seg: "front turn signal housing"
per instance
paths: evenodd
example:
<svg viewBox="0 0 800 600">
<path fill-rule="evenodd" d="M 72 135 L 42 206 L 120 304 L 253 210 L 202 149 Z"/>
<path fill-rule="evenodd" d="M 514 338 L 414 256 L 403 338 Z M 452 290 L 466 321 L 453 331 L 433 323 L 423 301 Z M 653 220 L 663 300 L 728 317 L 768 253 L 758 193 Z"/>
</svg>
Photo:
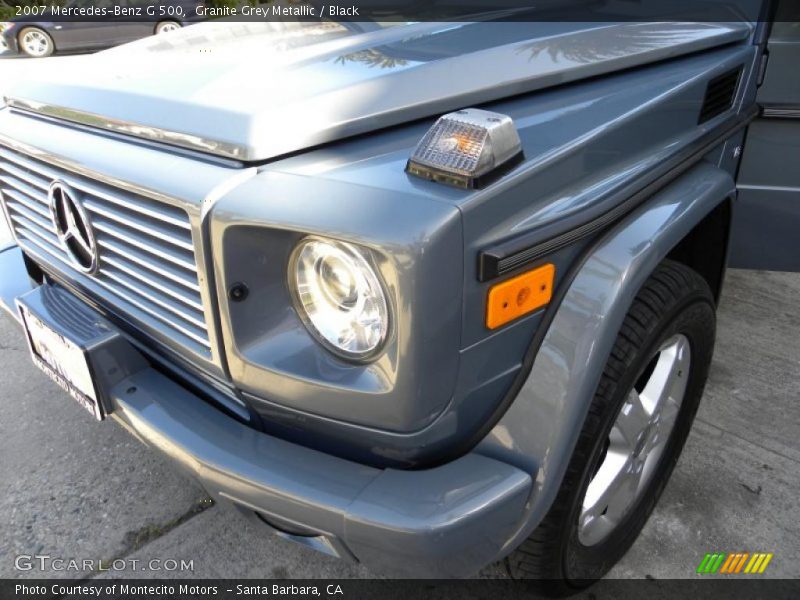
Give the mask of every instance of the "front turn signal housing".
<svg viewBox="0 0 800 600">
<path fill-rule="evenodd" d="M 492 286 L 489 291 L 487 303 L 486 324 L 488 329 L 493 330 L 524 315 L 532 312 L 548 304 L 552 297 L 555 274 L 555 265 L 548 263 L 510 279 Z"/>
<path fill-rule="evenodd" d="M 476 189 L 506 168 L 511 168 L 522 159 L 522 146 L 515 124 L 509 116 L 485 110 L 470 108 L 447 114 L 439 118 L 419 143 L 406 165 L 406 172 L 411 175 L 432 181 L 466 189 Z"/>
</svg>

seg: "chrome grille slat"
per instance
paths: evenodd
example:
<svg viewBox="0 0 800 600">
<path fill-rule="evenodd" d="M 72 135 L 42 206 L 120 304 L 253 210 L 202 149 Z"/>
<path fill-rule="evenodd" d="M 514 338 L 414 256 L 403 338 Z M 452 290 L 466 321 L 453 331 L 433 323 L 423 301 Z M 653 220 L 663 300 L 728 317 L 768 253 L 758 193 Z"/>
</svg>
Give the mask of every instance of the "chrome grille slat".
<svg viewBox="0 0 800 600">
<path fill-rule="evenodd" d="M 97 187 L 81 182 L 75 182 L 74 187 L 79 190 L 85 192 L 94 197 L 102 199 L 134 212 L 142 214 L 162 222 L 167 223 L 191 232 L 191 225 L 186 221 L 172 216 L 165 212 L 160 212 L 109 194 Z"/>
<path fill-rule="evenodd" d="M 57 252 L 60 251 L 60 247 L 53 246 L 51 241 L 42 237 L 42 234 L 37 234 L 35 235 L 25 227 L 18 227 L 15 232 L 19 236 L 23 237 L 32 243 L 41 250 L 42 250 L 59 261 L 65 263 L 65 259 L 61 257 Z M 47 240 L 47 244 L 41 241 L 43 239 Z"/>
<path fill-rule="evenodd" d="M 15 215 L 12 215 L 12 220 L 18 225 L 17 229 L 26 233 L 34 235 L 38 239 L 42 240 L 51 246 L 54 250 L 61 251 L 61 247 L 57 239 L 53 239 L 30 225 L 22 219 Z"/>
<path fill-rule="evenodd" d="M 189 250 L 193 249 L 190 236 L 189 239 L 176 237 L 173 233 L 160 228 L 152 224 L 143 223 L 135 218 L 125 218 L 92 201 L 85 201 L 83 206 L 92 213 L 100 215 L 115 222 L 118 225 L 134 230 L 183 249 Z M 188 236 L 184 232 L 182 236 Z"/>
<path fill-rule="evenodd" d="M 195 314 L 200 314 L 199 318 L 194 318 L 186 311 L 184 307 L 180 307 L 175 304 L 171 304 L 162 298 L 158 298 L 155 294 L 148 292 L 144 286 L 138 285 L 125 277 L 122 273 L 113 271 L 107 268 L 100 277 L 107 278 L 117 283 L 151 303 L 171 312 L 188 323 L 197 327 L 202 330 L 205 326 L 201 310 L 196 311 Z"/>
<path fill-rule="evenodd" d="M 187 230 L 191 232 L 191 226 L 185 219 L 185 215 L 181 215 L 182 210 L 154 201 L 133 200 L 133 197 L 127 194 L 125 198 L 103 190 L 100 186 L 87 182 L 80 178 L 67 176 L 71 186 L 89 195 L 101 198 L 107 201 Z M 34 171 L 37 175 L 27 174 L 28 182 L 35 186 L 37 181 L 41 187 L 43 179 L 48 182 L 42 189 L 47 189 L 51 181 L 63 178 L 65 174 L 51 167 L 30 159 L 24 158 L 17 154 L 2 151 L 0 158 L 6 158 L 29 172 Z"/>
<path fill-rule="evenodd" d="M 101 222 L 94 221 L 93 224 L 96 230 L 98 230 L 117 240 L 126 244 L 130 244 L 132 240 L 135 242 L 137 249 L 143 250 L 153 255 L 156 260 L 166 260 L 191 272 L 196 273 L 196 267 L 191 259 L 192 253 L 183 250 L 156 246 L 136 237 L 132 234 L 110 224 Z"/>
<path fill-rule="evenodd" d="M 207 338 L 200 334 L 191 331 L 165 318 L 157 312 L 139 303 L 135 299 L 123 298 L 123 301 L 129 303 L 158 320 L 184 335 L 207 350 L 211 348 Z M 61 264 L 69 267 L 67 259 L 61 254 L 38 241 L 25 230 L 19 230 L 18 233 L 20 233 L 28 240 L 32 242 L 39 251 L 44 251 L 47 256 L 54 259 Z M 94 282 L 114 294 L 119 294 L 119 292 L 105 282 L 95 279 Z M 41 258 L 47 258 L 39 252 L 35 253 Z"/>
<path fill-rule="evenodd" d="M 162 291 L 179 302 L 201 313 L 203 309 L 201 302 L 192 299 L 184 293 L 185 290 L 177 288 L 162 278 L 160 281 L 138 272 L 133 268 L 125 264 L 123 260 L 104 255 L 102 260 L 109 265 L 138 281 L 140 286 L 143 284 L 149 286 L 155 291 Z"/>
<path fill-rule="evenodd" d="M 107 239 L 102 239 L 98 242 L 101 247 L 115 255 L 155 273 L 175 283 L 198 293 L 201 291 L 197 281 L 196 271 L 192 270 L 178 269 L 166 264 L 158 264 L 152 261 L 151 257 L 146 256 L 142 254 L 135 249 L 125 245 L 125 247 Z M 108 257 L 108 252 L 104 254 Z"/>
<path fill-rule="evenodd" d="M 143 324 L 171 345 L 175 344 L 207 359 L 211 357 L 211 344 L 197 267 L 192 227 L 188 214 L 183 209 L 150 198 L 129 193 L 43 163 L 36 159 L 0 148 L 0 192 L 11 221 L 12 228 L 21 246 L 56 274 L 62 274 L 82 287 L 88 299 L 96 295 L 97 302 L 126 320 Z M 79 196 L 94 229 L 100 257 L 100 267 L 97 273 L 88 275 L 78 270 L 59 240 L 49 209 L 48 191 L 53 180 L 65 181 Z"/>
<path fill-rule="evenodd" d="M 0 177 L 0 181 L 8 186 L 13 188 L 18 192 L 20 192 L 31 199 L 40 202 L 41 200 L 41 190 L 11 177 Z M 45 200 L 44 204 L 46 204 Z"/>
<path fill-rule="evenodd" d="M 24 195 L 9 189 L 0 188 L 0 192 L 12 198 L 17 202 L 25 206 L 31 210 L 39 214 L 43 217 L 50 219 L 51 215 L 41 202 L 25 197 Z"/>
<path fill-rule="evenodd" d="M 205 327 L 194 332 L 178 324 L 173 320 L 164 317 L 163 315 L 139 302 L 134 299 L 129 298 L 125 298 L 126 301 L 172 328 L 193 340 L 210 351 L 211 346 L 208 340 L 207 333 Z M 113 293 L 118 294 L 119 292 L 115 291 L 114 287 L 102 281 L 98 281 L 99 284 Z"/>
<path fill-rule="evenodd" d="M 28 171 L 24 169 L 16 167 L 6 162 L 3 166 L 3 170 L 7 172 L 14 177 L 24 181 L 30 185 L 37 187 L 45 191 L 48 189 L 50 180 L 42 179 L 35 176 Z M 0 158 L 5 158 L 4 153 Z"/>
<path fill-rule="evenodd" d="M 52 231 L 52 225 L 48 218 L 46 219 L 29 208 L 24 203 L 18 202 L 9 203 L 9 209 L 25 217 L 36 225 L 41 229 L 48 231 Z"/>
</svg>

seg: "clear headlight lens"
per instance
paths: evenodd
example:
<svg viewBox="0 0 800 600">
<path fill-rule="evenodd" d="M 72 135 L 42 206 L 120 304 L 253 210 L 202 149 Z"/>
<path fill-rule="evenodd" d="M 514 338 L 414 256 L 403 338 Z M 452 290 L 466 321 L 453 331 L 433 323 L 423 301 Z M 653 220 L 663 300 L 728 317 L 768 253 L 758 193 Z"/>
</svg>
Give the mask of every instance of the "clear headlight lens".
<svg viewBox="0 0 800 600">
<path fill-rule="evenodd" d="M 289 284 L 294 295 L 298 311 L 307 327 L 322 344 L 335 353 L 345 358 L 359 360 L 367 359 L 379 351 L 386 339 L 389 328 L 389 315 L 388 304 L 378 276 L 363 251 L 351 244 L 316 238 L 307 238 L 301 242 L 293 252 L 289 267 Z"/>
</svg>

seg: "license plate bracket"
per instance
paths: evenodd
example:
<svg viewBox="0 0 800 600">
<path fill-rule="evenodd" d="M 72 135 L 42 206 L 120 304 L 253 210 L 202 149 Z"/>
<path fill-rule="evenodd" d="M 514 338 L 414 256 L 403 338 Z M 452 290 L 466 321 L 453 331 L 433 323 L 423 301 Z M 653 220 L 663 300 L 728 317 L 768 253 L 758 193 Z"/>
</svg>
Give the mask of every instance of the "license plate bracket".
<svg viewBox="0 0 800 600">
<path fill-rule="evenodd" d="M 106 412 L 100 402 L 90 364 L 83 349 L 74 342 L 47 325 L 24 305 L 20 305 L 20 314 L 27 339 L 32 361 L 41 370 L 99 421 L 105 418 Z"/>
<path fill-rule="evenodd" d="M 110 390 L 124 379 L 150 365 L 120 332 L 105 317 L 62 287 L 52 284 L 44 284 L 17 298 L 16 302 L 33 363 L 98 420 L 102 420 L 113 411 Z"/>
</svg>

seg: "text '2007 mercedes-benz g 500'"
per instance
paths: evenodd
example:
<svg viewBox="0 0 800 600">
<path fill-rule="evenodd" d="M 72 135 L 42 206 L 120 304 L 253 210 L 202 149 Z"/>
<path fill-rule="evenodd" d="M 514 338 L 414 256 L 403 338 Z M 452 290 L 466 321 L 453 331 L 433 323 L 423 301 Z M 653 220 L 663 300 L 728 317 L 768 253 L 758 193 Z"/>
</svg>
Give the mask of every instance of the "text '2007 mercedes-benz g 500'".
<svg viewBox="0 0 800 600">
<path fill-rule="evenodd" d="M 629 549 L 664 488 L 692 424 L 708 372 L 715 338 L 715 308 L 726 266 L 791 270 L 800 266 L 796 234 L 800 220 L 800 30 L 785 21 L 512 21 L 485 17 L 458 23 L 207 23 L 98 54 L 43 81 L 27 80 L 11 89 L 0 112 L 0 192 L 16 244 L 0 252 L 1 296 L 21 324 L 35 362 L 99 420 L 110 416 L 197 477 L 213 499 L 234 504 L 286 537 L 387 574 L 461 577 L 504 558 L 513 576 L 547 579 L 550 591 L 568 592 L 601 576 Z"/>
</svg>

